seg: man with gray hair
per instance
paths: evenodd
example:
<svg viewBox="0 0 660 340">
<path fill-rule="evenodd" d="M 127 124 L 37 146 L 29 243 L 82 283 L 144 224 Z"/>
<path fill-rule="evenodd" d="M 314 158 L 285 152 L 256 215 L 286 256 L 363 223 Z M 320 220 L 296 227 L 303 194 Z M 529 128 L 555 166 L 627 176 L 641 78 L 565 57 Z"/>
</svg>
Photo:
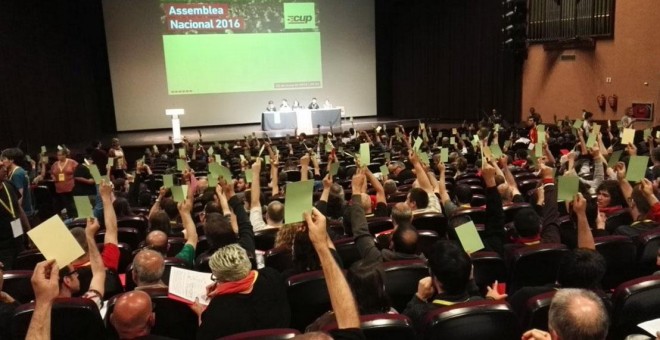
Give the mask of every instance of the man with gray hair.
<svg viewBox="0 0 660 340">
<path fill-rule="evenodd" d="M 533 329 L 525 333 L 522 338 L 524 340 L 544 340 L 548 339 L 557 340 L 601 340 L 606 338 L 608 332 L 609 322 L 609 318 L 602 299 L 592 292 L 584 289 L 561 289 L 555 294 L 550 307 L 548 325 L 550 332 Z"/>
<path fill-rule="evenodd" d="M 148 288 L 165 288 L 168 286 L 162 282 L 162 278 L 165 267 L 163 256 L 159 252 L 149 249 L 142 249 L 133 259 L 132 277 L 136 285 L 136 290 L 140 290 Z"/>
<path fill-rule="evenodd" d="M 234 243 L 220 248 L 215 252 L 209 260 L 209 264 L 215 284 L 207 288 L 210 301 L 209 305 L 205 308 L 196 301 L 192 308 L 199 315 L 200 325 L 197 335 L 197 339 L 214 339 L 233 334 L 252 330 L 289 327 L 290 317 L 290 311 L 285 284 L 279 272 L 274 269 L 267 267 L 258 270 L 253 270 L 246 250 L 238 244 Z"/>
</svg>

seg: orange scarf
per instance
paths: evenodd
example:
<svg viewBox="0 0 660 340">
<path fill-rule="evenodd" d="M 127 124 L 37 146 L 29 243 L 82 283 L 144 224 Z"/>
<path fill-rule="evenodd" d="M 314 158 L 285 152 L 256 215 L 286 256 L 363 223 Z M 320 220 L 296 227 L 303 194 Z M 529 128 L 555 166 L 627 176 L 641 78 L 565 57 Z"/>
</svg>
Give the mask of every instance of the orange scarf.
<svg viewBox="0 0 660 340">
<path fill-rule="evenodd" d="M 234 294 L 247 294 L 251 292 L 256 281 L 258 277 L 258 273 L 256 270 L 252 270 L 245 278 L 237 281 L 220 283 L 216 285 L 215 289 L 211 293 L 207 294 L 210 299 L 216 296 Z"/>
</svg>

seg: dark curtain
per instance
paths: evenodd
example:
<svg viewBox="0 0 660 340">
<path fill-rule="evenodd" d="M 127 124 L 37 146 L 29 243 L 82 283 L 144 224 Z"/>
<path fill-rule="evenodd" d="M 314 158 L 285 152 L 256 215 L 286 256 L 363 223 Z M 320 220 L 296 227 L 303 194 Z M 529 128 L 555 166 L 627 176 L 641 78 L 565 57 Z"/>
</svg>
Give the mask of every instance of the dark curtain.
<svg viewBox="0 0 660 340">
<path fill-rule="evenodd" d="M 101 0 L 22 0 L 4 3 L 0 10 L 0 147 L 16 146 L 21 140 L 23 149 L 35 153 L 41 145 L 67 144 L 99 138 L 101 133 L 115 131 L 115 126 Z"/>
<path fill-rule="evenodd" d="M 480 119 L 483 112 L 489 112 L 495 107 L 508 121 L 519 116 L 521 97 L 521 64 L 510 54 L 501 50 L 502 9 L 500 0 L 376 0 L 378 99 L 378 115 L 404 119 L 421 119 L 446 123 Z"/>
</svg>

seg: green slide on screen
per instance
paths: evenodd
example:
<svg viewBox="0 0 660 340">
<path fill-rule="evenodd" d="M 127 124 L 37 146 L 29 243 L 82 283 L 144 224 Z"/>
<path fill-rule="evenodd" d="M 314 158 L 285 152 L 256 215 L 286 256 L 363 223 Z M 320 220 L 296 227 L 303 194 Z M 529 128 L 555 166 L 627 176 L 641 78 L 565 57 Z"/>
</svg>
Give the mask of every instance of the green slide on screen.
<svg viewBox="0 0 660 340">
<path fill-rule="evenodd" d="M 286 33 L 239 34 L 164 35 L 163 40 L 168 88 L 170 95 L 187 94 L 222 93 L 265 91 L 311 88 L 322 88 L 321 32 L 288 32 Z"/>
</svg>

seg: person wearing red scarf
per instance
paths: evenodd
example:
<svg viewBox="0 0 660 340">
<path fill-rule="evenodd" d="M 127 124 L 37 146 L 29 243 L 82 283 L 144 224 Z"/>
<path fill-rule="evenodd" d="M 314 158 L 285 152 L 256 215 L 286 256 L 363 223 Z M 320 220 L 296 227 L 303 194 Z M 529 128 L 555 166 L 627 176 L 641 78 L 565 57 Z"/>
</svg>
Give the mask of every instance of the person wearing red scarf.
<svg viewBox="0 0 660 340">
<path fill-rule="evenodd" d="M 246 251 L 239 244 L 231 244 L 217 250 L 208 261 L 212 272 L 212 279 L 216 282 L 207 288 L 207 294 L 210 299 L 209 305 L 204 309 L 197 301 L 191 308 L 200 315 L 200 325 L 196 339 L 215 339 L 233 334 L 254 330 L 289 327 L 290 319 L 290 310 L 287 298 L 286 287 L 280 273 L 273 269 L 268 267 L 258 270 L 253 270 Z"/>
</svg>

